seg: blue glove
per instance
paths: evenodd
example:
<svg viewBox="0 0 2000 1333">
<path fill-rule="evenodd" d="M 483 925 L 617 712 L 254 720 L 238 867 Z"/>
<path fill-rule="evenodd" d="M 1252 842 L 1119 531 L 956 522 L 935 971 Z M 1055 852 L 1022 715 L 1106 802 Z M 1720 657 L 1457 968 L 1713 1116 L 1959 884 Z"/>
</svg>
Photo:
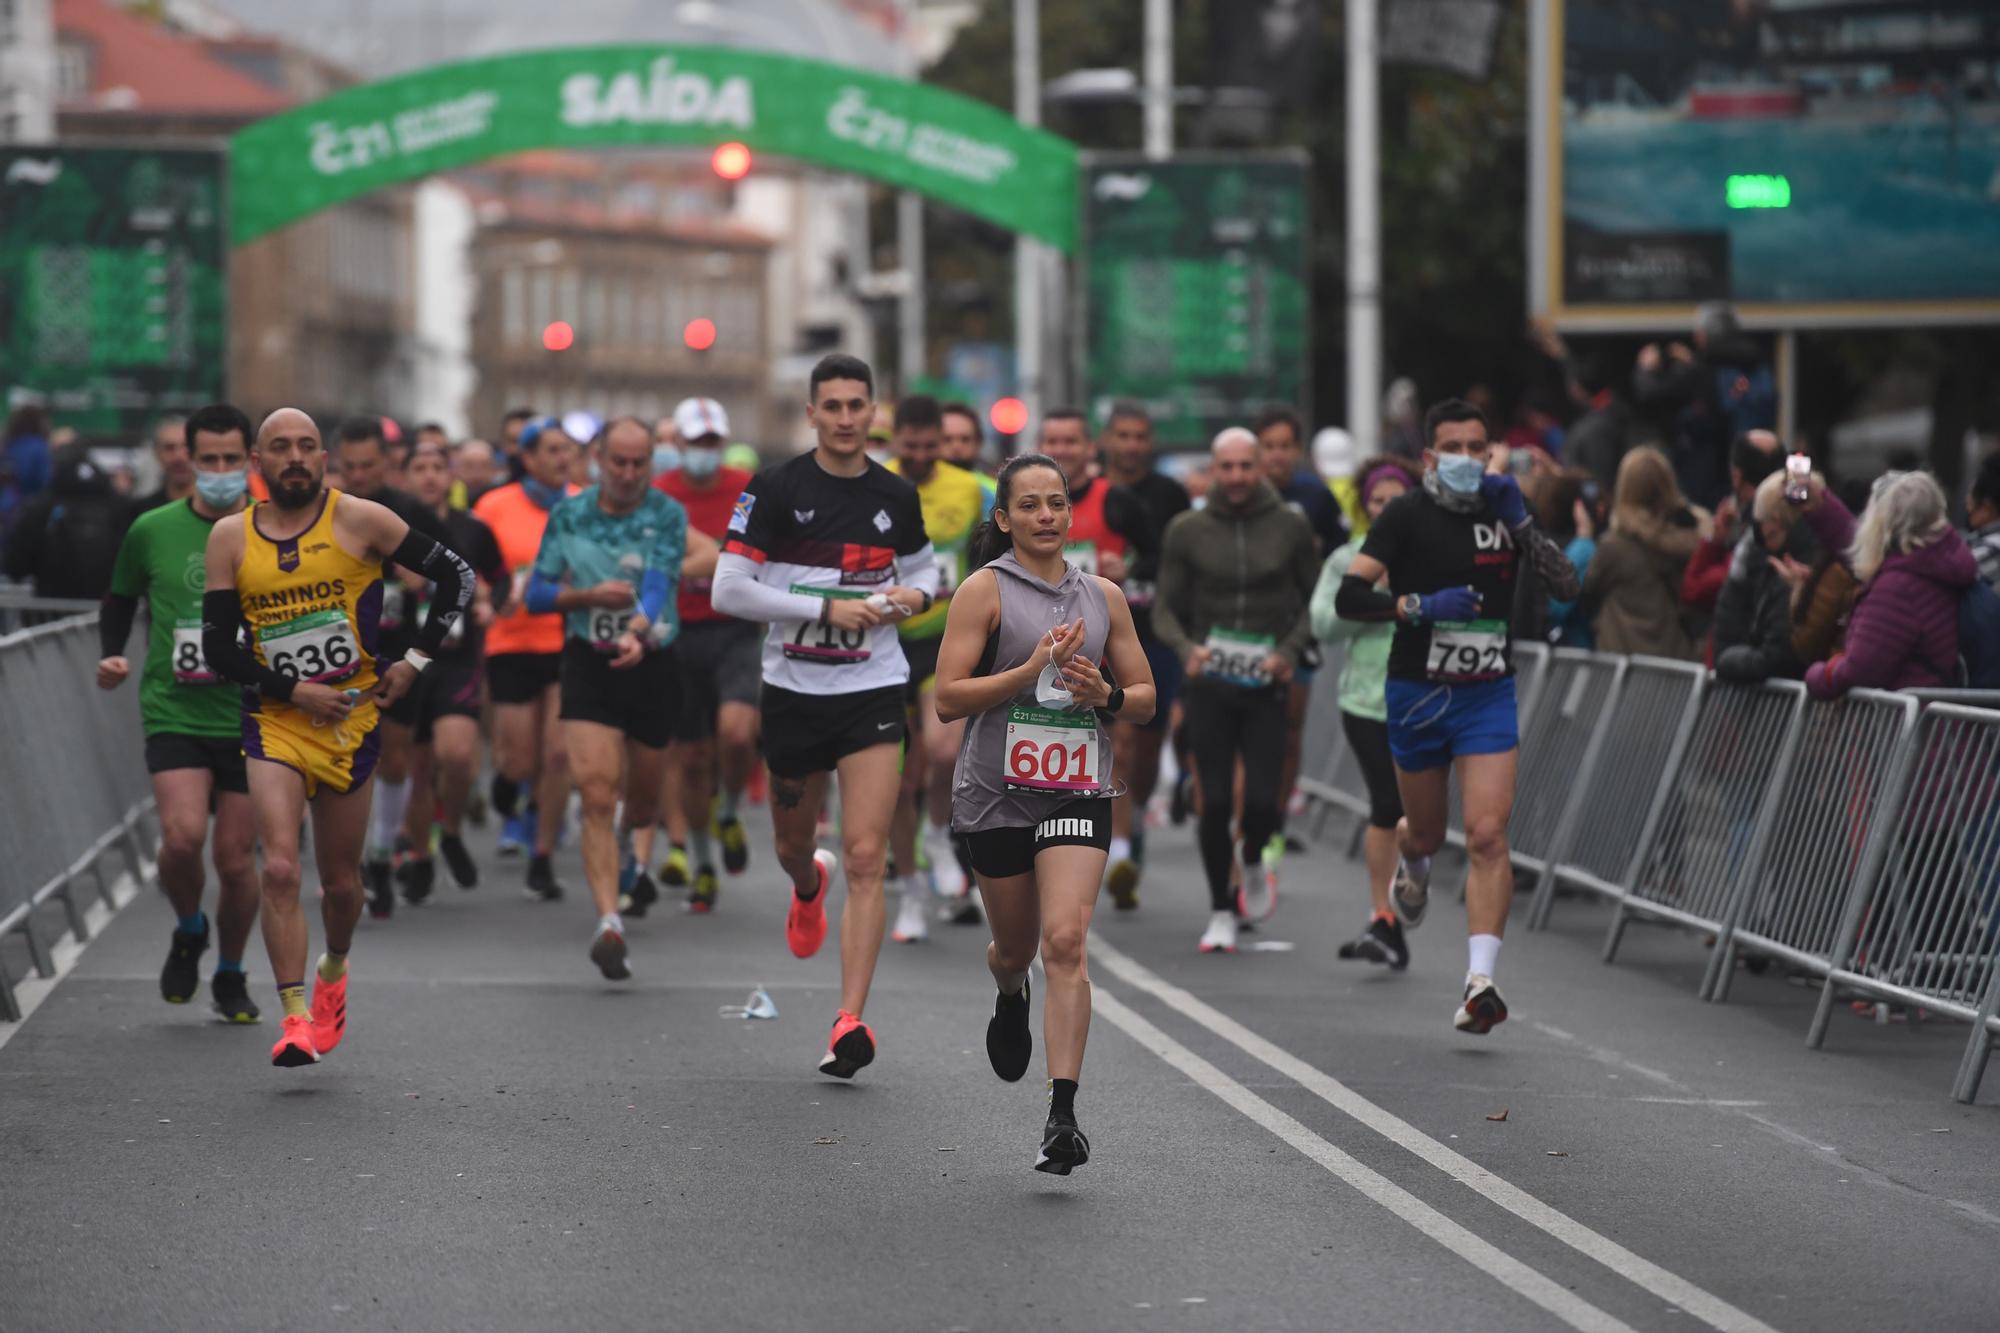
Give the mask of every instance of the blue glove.
<svg viewBox="0 0 2000 1333">
<path fill-rule="evenodd" d="M 1470 587 L 1458 587 L 1420 596 L 1420 613 L 1425 623 L 1444 621 L 1460 622 L 1472 620 L 1478 615 L 1481 605 L 1480 596 Z"/>
<path fill-rule="evenodd" d="M 1514 476 L 1508 473 L 1489 473 L 1481 480 L 1481 491 L 1488 505 L 1509 529 L 1518 528 L 1528 522 L 1526 503 Z"/>
</svg>

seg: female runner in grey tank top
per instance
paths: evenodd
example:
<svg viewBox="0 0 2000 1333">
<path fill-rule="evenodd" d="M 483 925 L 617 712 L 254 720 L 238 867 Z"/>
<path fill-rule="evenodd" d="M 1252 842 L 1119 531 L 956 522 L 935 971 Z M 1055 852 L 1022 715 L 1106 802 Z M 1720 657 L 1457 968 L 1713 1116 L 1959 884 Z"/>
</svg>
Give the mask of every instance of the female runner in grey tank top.
<svg viewBox="0 0 2000 1333">
<path fill-rule="evenodd" d="M 1064 474 L 1047 456 L 1023 454 L 999 473 L 993 513 L 971 541 L 972 574 L 958 587 L 950 606 L 937 662 L 935 703 L 941 721 L 970 718 L 954 772 L 952 828 L 965 836 L 993 934 L 986 961 L 1000 991 L 986 1037 L 989 1060 L 1002 1080 L 1019 1081 L 1031 1061 L 1028 969 L 1039 948 L 1047 983 L 1043 1024 L 1052 1103 L 1035 1169 L 1063 1176 L 1089 1159 L 1089 1143 L 1077 1126 L 1074 1101 L 1091 1014 L 1084 943 L 1107 862 L 1113 789 L 1107 715 L 1143 723 L 1155 710 L 1154 682 L 1123 595 L 1114 583 L 1082 572 L 1062 557 L 1072 517 Z"/>
</svg>

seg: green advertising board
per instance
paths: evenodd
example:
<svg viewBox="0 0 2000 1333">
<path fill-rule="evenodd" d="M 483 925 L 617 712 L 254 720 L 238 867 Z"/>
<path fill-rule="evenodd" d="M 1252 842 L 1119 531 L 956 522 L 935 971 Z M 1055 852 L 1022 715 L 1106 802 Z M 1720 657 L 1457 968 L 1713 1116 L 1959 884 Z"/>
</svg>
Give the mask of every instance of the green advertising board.
<svg viewBox="0 0 2000 1333">
<path fill-rule="evenodd" d="M 140 432 L 159 413 L 188 410 L 223 397 L 226 369 L 224 156 L 210 151 L 53 147 L 0 150 L 0 382 L 11 397 L 29 394 L 47 403 L 56 421 L 92 436 Z"/>
<path fill-rule="evenodd" d="M 428 68 L 349 90 L 250 125 L 231 139 L 231 236 L 239 244 L 376 188 L 524 150 L 660 144 L 706 146 L 728 142 L 872 178 L 931 197 L 1066 251 L 1074 249 L 1077 152 L 1068 140 L 1025 126 L 997 108 L 940 89 L 826 63 L 736 48 L 634 44 L 531 51 Z"/>
<path fill-rule="evenodd" d="M 1259 409 L 1273 402 L 1290 403 L 1311 419 L 1306 377 L 1310 316 L 1307 271 L 1307 161 L 1303 154 L 1242 154 L 1157 161 L 1092 154 L 1084 165 L 1082 379 L 1095 422 L 1101 422 L 1114 400 L 1135 400 L 1148 408 L 1162 446 L 1201 446 L 1226 425 L 1247 425 Z"/>
</svg>

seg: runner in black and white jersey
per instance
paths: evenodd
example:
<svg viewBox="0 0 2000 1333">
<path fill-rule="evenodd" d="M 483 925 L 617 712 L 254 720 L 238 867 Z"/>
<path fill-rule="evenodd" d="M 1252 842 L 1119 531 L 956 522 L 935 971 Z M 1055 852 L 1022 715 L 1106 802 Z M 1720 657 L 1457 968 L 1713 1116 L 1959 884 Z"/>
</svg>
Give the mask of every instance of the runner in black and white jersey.
<svg viewBox="0 0 2000 1333">
<path fill-rule="evenodd" d="M 844 1079 L 872 1060 L 875 1040 L 861 1019 L 886 924 L 883 885 L 888 832 L 899 788 L 907 667 L 894 622 L 929 609 L 938 576 L 916 489 L 866 456 L 867 431 L 874 415 L 872 371 L 857 358 L 835 354 L 822 359 L 811 373 L 808 415 L 819 440 L 814 451 L 758 473 L 736 502 L 710 596 L 716 610 L 771 625 L 764 648 L 761 735 L 768 768 L 777 856 L 794 885 L 786 936 L 796 957 L 815 955 L 826 935 L 825 896 L 836 859 L 814 847 L 815 827 L 830 773 L 839 775 L 848 893 L 843 915 L 841 1008 L 819 1068 Z"/>
</svg>

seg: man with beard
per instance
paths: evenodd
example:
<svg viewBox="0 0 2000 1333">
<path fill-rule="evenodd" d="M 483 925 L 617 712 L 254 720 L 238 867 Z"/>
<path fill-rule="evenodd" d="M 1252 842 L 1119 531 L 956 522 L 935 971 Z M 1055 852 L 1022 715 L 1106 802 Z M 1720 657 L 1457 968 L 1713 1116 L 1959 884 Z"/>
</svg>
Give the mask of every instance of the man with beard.
<svg viewBox="0 0 2000 1333">
<path fill-rule="evenodd" d="M 393 909 L 392 873 L 395 866 L 412 860 L 415 852 L 401 836 L 409 795 L 409 774 L 418 699 L 413 690 L 383 712 L 372 826 L 365 867 L 371 916 L 388 917 Z M 385 438 L 381 417 L 365 416 L 343 421 L 337 438 L 336 457 L 344 494 L 382 504 L 416 531 L 450 547 L 450 537 L 438 516 L 410 495 L 390 485 L 390 474 L 401 475 L 403 465 Z M 406 571 L 391 571 L 384 580 L 380 609 L 381 656 L 394 661 L 415 641 L 417 602 L 424 583 Z"/>
<path fill-rule="evenodd" d="M 251 798 L 263 851 L 263 927 L 285 1017 L 271 1061 L 281 1068 L 315 1063 L 342 1040 L 346 1018 L 347 954 L 363 902 L 358 868 L 379 744 L 378 711 L 405 696 L 469 604 L 475 577 L 462 560 L 383 506 L 325 487 L 326 456 L 318 429 L 304 412 L 280 408 L 260 428 L 252 456 L 273 499 L 217 521 L 206 548 L 202 643 L 204 656 L 216 674 L 246 687 L 242 736 Z M 379 619 L 383 585 L 396 564 L 435 583 L 435 611 L 411 648 L 394 661 L 382 655 Z M 310 1008 L 304 992 L 308 933 L 300 904 L 300 825 L 309 810 L 322 892 L 326 940 Z"/>
</svg>

